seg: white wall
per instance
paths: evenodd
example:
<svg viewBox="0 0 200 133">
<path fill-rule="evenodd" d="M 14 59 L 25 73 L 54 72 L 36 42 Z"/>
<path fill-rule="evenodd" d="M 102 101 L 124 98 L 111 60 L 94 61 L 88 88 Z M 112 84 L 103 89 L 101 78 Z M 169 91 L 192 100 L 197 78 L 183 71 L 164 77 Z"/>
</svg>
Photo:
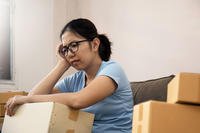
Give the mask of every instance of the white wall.
<svg viewBox="0 0 200 133">
<path fill-rule="evenodd" d="M 35 84 L 52 68 L 54 51 L 53 50 L 53 0 L 15 0 L 14 23 L 14 48 L 15 52 L 14 56 L 15 64 L 14 63 L 15 71 L 15 83 L 16 83 L 15 87 L 18 89 L 29 90 Z"/>
<path fill-rule="evenodd" d="M 190 72 L 200 72 L 200 62 L 199 64 L 200 55 L 199 51 L 200 47 L 200 0 L 126 0 L 100 0 L 78 0 L 80 16 L 90 18 L 97 26 L 100 32 L 107 33 L 113 43 L 113 58 L 121 63 L 131 81 L 142 80 L 175 74 L 183 71 Z"/>
</svg>

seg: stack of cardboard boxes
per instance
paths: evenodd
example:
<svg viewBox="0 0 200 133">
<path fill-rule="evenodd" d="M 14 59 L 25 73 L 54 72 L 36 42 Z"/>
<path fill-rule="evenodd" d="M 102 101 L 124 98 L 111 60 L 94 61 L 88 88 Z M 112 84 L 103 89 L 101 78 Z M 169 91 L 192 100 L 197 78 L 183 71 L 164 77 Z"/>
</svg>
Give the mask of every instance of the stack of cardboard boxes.
<svg viewBox="0 0 200 133">
<path fill-rule="evenodd" d="M 17 91 L 13 92 L 9 91 L 7 92 L 0 92 L 0 129 L 1 129 L 4 117 L 5 113 L 5 107 L 4 107 L 8 99 L 16 95 L 27 95 L 27 93 L 23 91 Z"/>
<path fill-rule="evenodd" d="M 139 104 L 134 107 L 133 126 L 133 133 L 200 133 L 200 74 L 190 73 L 181 73 L 176 75 L 174 79 L 168 84 L 168 89 L 167 102 L 149 101 Z"/>
</svg>

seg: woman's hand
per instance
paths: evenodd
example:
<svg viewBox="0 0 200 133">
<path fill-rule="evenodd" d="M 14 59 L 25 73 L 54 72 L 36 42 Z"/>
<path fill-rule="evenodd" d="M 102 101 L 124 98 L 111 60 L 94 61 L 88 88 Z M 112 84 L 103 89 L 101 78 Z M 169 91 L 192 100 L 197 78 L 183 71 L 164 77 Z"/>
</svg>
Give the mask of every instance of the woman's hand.
<svg viewBox="0 0 200 133">
<path fill-rule="evenodd" d="M 22 96 L 19 95 L 15 96 L 9 99 L 7 102 L 5 106 L 7 115 L 12 116 L 15 114 L 16 108 L 17 107 L 20 105 L 21 105 L 28 102 L 29 97 L 27 96 Z"/>
<path fill-rule="evenodd" d="M 57 53 L 56 53 L 58 60 L 58 65 L 64 65 L 66 69 L 67 67 L 67 70 L 70 66 L 70 64 L 67 60 L 67 59 L 64 54 L 61 50 L 63 47 L 63 46 L 61 43 L 59 46 L 58 44 L 56 51 L 57 49 Z"/>
</svg>

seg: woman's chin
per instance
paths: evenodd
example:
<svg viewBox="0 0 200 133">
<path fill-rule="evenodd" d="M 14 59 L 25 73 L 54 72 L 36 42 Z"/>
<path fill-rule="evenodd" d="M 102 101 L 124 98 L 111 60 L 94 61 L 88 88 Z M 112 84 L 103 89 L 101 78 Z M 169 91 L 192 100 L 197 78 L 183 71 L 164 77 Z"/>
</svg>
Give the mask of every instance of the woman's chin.
<svg viewBox="0 0 200 133">
<path fill-rule="evenodd" d="M 73 65 L 71 66 L 77 70 L 82 70 L 83 68 L 79 65 Z"/>
</svg>

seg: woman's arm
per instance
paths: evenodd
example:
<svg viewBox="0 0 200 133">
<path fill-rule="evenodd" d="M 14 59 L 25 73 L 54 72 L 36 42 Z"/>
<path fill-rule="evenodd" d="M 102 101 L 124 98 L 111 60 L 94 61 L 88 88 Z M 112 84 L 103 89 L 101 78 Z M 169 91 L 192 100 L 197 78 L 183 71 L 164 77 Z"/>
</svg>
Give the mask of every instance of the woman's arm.
<svg viewBox="0 0 200 133">
<path fill-rule="evenodd" d="M 114 92 L 117 87 L 116 83 L 110 78 L 106 76 L 99 76 L 92 81 L 84 88 L 80 91 L 79 92 L 67 93 L 62 93 L 43 95 L 38 95 L 20 96 L 16 96 L 10 99 L 9 100 L 6 105 L 7 113 L 7 114 L 11 116 L 15 113 L 13 111 L 16 106 L 19 105 L 26 103 L 39 102 L 56 102 L 64 104 L 73 108 L 78 109 L 84 108 L 92 105 L 102 100 L 110 95 Z"/>
<path fill-rule="evenodd" d="M 48 94 L 52 92 L 55 84 L 56 84 L 56 83 L 68 68 L 67 65 L 66 65 L 63 63 L 58 63 L 51 71 L 47 76 L 42 79 L 39 83 L 35 85 L 31 91 L 30 91 L 28 95 L 30 96 L 31 95 L 37 95 Z"/>
<path fill-rule="evenodd" d="M 113 93 L 117 87 L 114 81 L 108 77 L 106 76 L 100 76 L 96 78 L 95 78 L 89 85 L 78 92 L 66 93 L 62 93 L 47 95 L 35 95 L 30 97 L 27 101 L 28 102 L 42 102 L 51 101 L 60 103 L 64 104 L 73 108 L 79 109 L 87 107 L 96 103 L 102 100 Z"/>
<path fill-rule="evenodd" d="M 61 93 L 61 91 L 59 89 L 55 88 L 53 88 L 51 92 L 51 94 Z"/>
</svg>

